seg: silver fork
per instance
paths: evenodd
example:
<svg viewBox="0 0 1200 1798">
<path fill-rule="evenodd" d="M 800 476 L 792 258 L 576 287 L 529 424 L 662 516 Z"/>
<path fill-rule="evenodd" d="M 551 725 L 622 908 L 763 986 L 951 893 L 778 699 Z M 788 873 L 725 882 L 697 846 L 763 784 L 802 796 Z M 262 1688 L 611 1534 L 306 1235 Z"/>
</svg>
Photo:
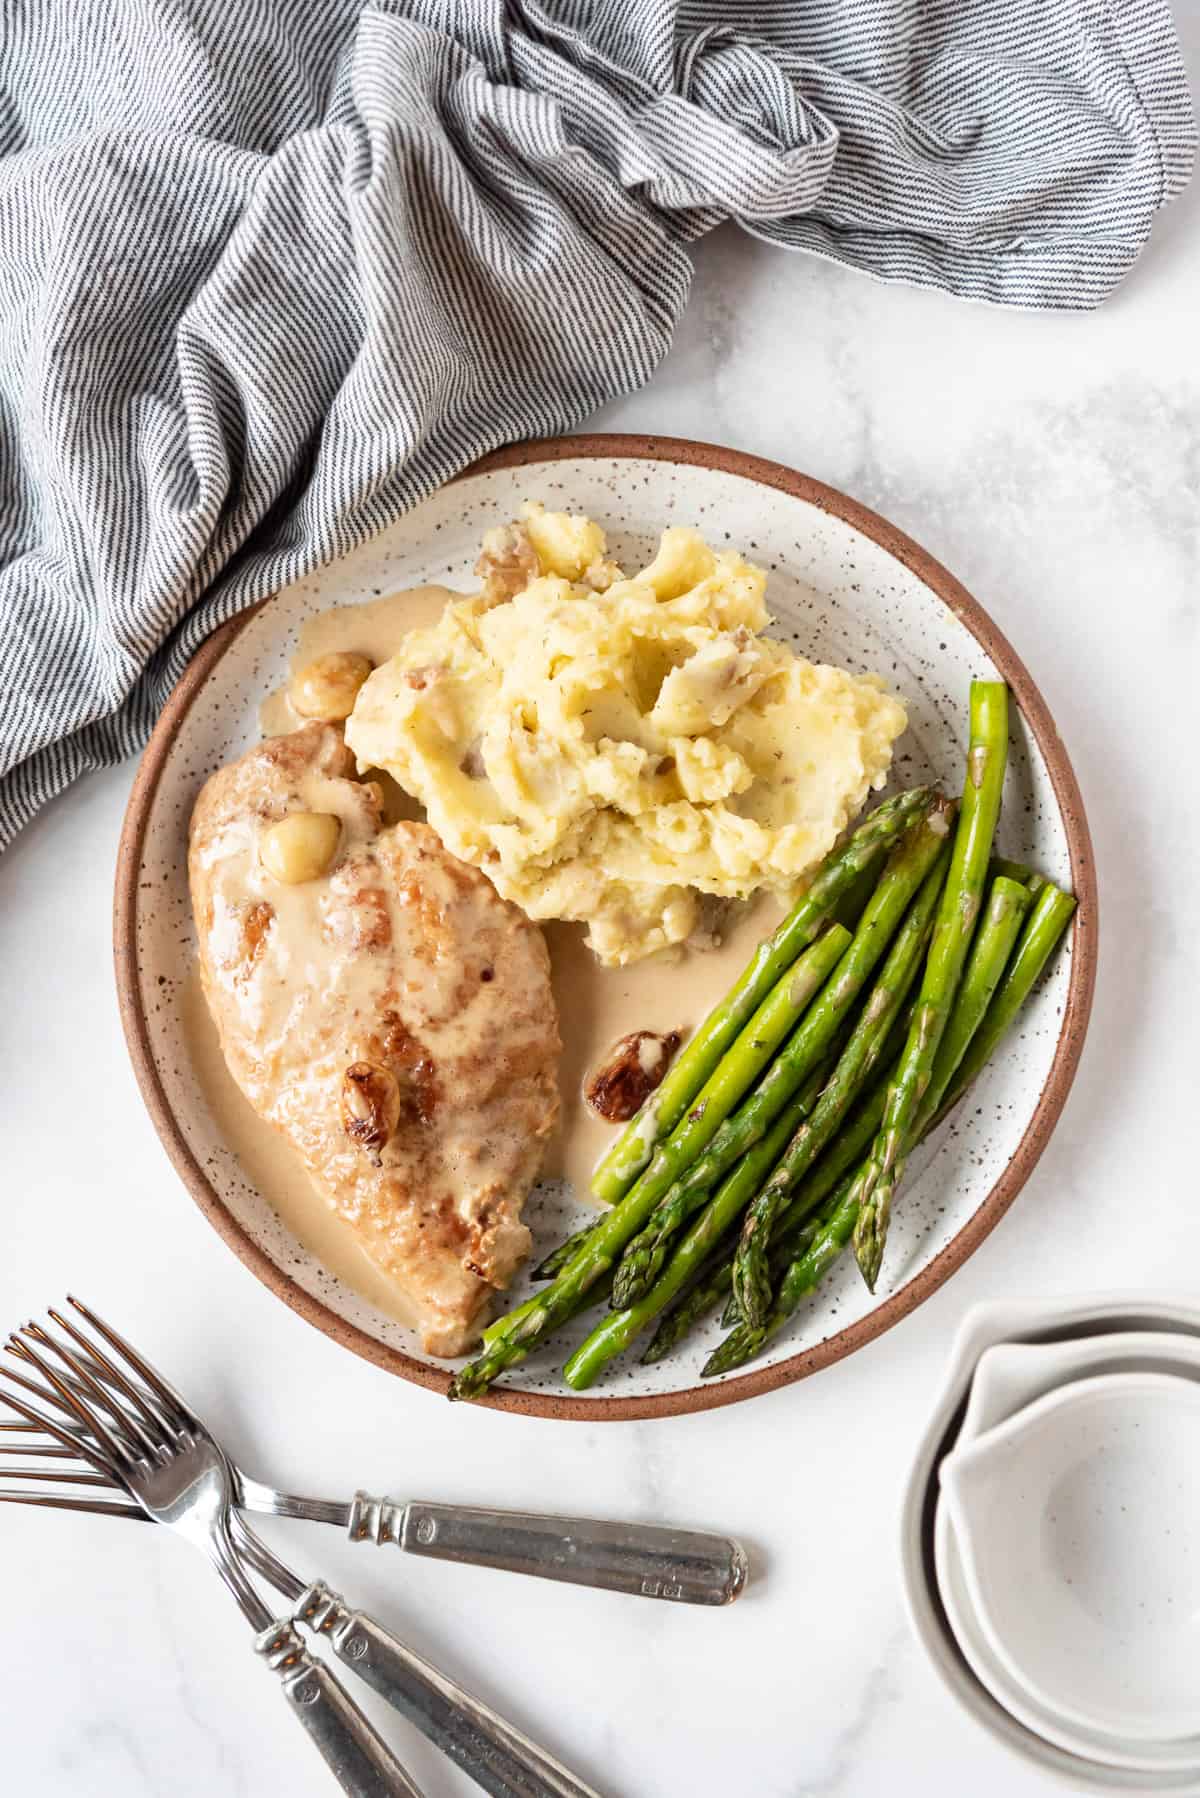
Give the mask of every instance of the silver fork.
<svg viewBox="0 0 1200 1798">
<path fill-rule="evenodd" d="M 231 1534 L 233 1471 L 219 1446 L 185 1402 L 125 1340 L 74 1297 L 69 1302 L 118 1357 L 118 1362 L 56 1310 L 48 1315 L 71 1340 L 67 1345 L 38 1324 L 27 1325 L 7 1346 L 42 1375 L 45 1384 L 5 1367 L 0 1376 L 70 1416 L 55 1418 L 0 1388 L 0 1397 L 27 1423 L 47 1431 L 71 1466 L 40 1477 L 76 1486 L 122 1488 L 137 1505 L 117 1497 L 77 1499 L 65 1494 L 34 1496 L 33 1501 L 149 1518 L 167 1523 L 205 1548 L 242 1603 L 246 1594 L 269 1622 L 269 1613 L 245 1577 Z M 297 1620 L 331 1643 L 332 1651 L 496 1798 L 599 1798 L 565 1767 L 370 1618 L 348 1609 L 341 1597 L 320 1581 L 307 1586 L 232 1512 L 238 1551 L 295 1606 Z M 260 1628 L 256 1645 L 266 1654 L 281 1632 L 291 1632 L 291 1622 Z M 348 1791 L 416 1793 L 393 1759 L 403 1784 L 343 1787 Z M 325 1668 L 310 1661 L 312 1672 L 341 1694 Z M 43 1349 L 53 1352 L 66 1374 L 46 1360 Z M 319 1692 L 305 1702 L 316 1706 Z"/>
<path fill-rule="evenodd" d="M 230 1536 L 231 1482 L 227 1466 L 213 1444 L 135 1387 L 94 1345 L 88 1345 L 91 1366 L 101 1365 L 131 1403 L 119 1407 L 75 1354 L 38 1325 L 26 1325 L 18 1353 L 44 1376 L 45 1388 L 31 1378 L 3 1373 L 21 1387 L 68 1410 L 83 1428 L 73 1427 L 4 1391 L 3 1400 L 90 1465 L 92 1474 L 71 1474 L 74 1484 L 112 1483 L 126 1489 L 147 1519 L 163 1523 L 206 1554 L 255 1631 L 254 1647 L 279 1678 L 284 1696 L 349 1798 L 423 1798 L 399 1761 L 328 1670 L 310 1656 L 291 1619 L 277 1620 L 246 1576 Z M 40 1352 L 49 1348 L 75 1377 L 67 1382 Z M 50 1316 L 71 1336 L 87 1342 L 73 1326 L 52 1310 Z M 88 1404 L 80 1394 L 90 1392 L 97 1403 Z M 105 1328 L 79 1307 L 97 1328 Z"/>
<path fill-rule="evenodd" d="M 736 1539 L 708 1532 L 663 1526 L 376 1497 L 359 1490 L 349 1502 L 284 1494 L 248 1476 L 226 1455 L 233 1484 L 233 1501 L 238 1510 L 345 1527 L 351 1541 L 393 1544 L 408 1554 L 516 1572 L 600 1589 L 703 1606 L 727 1605 L 739 1596 L 747 1580 L 747 1556 Z M 50 1454 L 48 1448 L 12 1443 L 13 1451 L 33 1456 Z M 0 1478 L 35 1478 L 18 1470 L 0 1469 Z M 7 1494 L 0 1489 L 0 1502 L 33 1502 Z"/>
<path fill-rule="evenodd" d="M 403 1502 L 358 1491 L 350 1501 L 321 1500 L 282 1493 L 249 1477 L 229 1459 L 234 1504 L 238 1512 L 319 1522 L 344 1527 L 351 1541 L 394 1545 L 407 1554 L 513 1572 L 609 1591 L 709 1607 L 730 1604 L 741 1594 L 747 1579 L 747 1556 L 738 1541 L 707 1532 L 672 1527 L 420 1501 Z M 11 1452 L 35 1456 L 55 1453 L 51 1448 L 13 1442 Z M 37 1477 L 20 1469 L 0 1468 L 0 1479 Z M 34 1501 L 0 1489 L 0 1503 Z M 0 1421 L 0 1432 L 14 1428 Z"/>
</svg>

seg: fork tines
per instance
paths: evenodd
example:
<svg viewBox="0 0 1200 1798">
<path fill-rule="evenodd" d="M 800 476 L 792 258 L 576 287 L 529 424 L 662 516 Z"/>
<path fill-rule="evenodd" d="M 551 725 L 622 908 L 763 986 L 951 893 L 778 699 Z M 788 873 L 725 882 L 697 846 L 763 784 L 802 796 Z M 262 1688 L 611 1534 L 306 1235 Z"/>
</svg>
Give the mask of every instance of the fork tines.
<svg viewBox="0 0 1200 1798">
<path fill-rule="evenodd" d="M 76 1450 L 46 1439 L 38 1426 L 26 1422 L 0 1419 L 0 1455 L 20 1457 L 20 1461 L 10 1465 L 0 1464 L 0 1502 L 142 1518 L 141 1509 L 121 1495 L 121 1491 L 109 1477 L 81 1461 Z M 108 1497 L 95 1495 L 94 1488 Z"/>
<path fill-rule="evenodd" d="M 17 1417 L 3 1422 L 4 1445 L 14 1454 L 73 1463 L 51 1470 L 14 1466 L 0 1469 L 0 1478 L 77 1487 L 122 1487 L 122 1472 L 134 1462 L 158 1458 L 164 1439 L 175 1439 L 190 1417 L 181 1399 L 124 1339 L 78 1299 L 69 1296 L 68 1303 L 89 1329 L 51 1307 L 47 1314 L 55 1330 L 33 1320 L 9 1336 L 5 1348 L 22 1366 L 0 1365 L 0 1399 Z M 84 1501 L 80 1495 L 21 1492 L 6 1489 L 1 1495 L 6 1501 L 60 1504 L 66 1508 L 109 1508 L 100 1501 Z M 120 1501 L 121 1512 L 133 1508 Z"/>
</svg>

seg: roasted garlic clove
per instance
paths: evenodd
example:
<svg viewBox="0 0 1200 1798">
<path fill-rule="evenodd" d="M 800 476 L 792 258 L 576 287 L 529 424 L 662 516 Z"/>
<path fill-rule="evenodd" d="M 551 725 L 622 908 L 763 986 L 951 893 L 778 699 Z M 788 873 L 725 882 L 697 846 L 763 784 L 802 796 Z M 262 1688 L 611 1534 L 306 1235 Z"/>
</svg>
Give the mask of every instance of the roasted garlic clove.
<svg viewBox="0 0 1200 1798">
<path fill-rule="evenodd" d="M 353 708 L 359 691 L 372 671 L 373 664 L 366 656 L 353 652 L 332 652 L 318 657 L 298 670 L 290 682 L 289 697 L 293 709 L 304 718 L 335 722 L 346 720 Z"/>
<path fill-rule="evenodd" d="M 297 884 L 315 879 L 327 872 L 336 855 L 341 827 L 339 819 L 330 813 L 293 812 L 269 826 L 262 833 L 259 850 L 260 859 L 267 872 L 283 884 Z"/>
<path fill-rule="evenodd" d="M 625 1122 L 632 1118 L 649 1095 L 659 1084 L 681 1039 L 679 1032 L 660 1033 L 643 1029 L 619 1039 L 608 1057 L 585 1082 L 584 1095 L 589 1106 L 600 1116 L 610 1122 Z"/>
<path fill-rule="evenodd" d="M 346 1134 L 357 1144 L 374 1153 L 382 1149 L 397 1128 L 400 1112 L 400 1095 L 397 1080 L 389 1070 L 367 1060 L 349 1065 L 343 1076 L 341 1098 L 341 1115 Z"/>
</svg>

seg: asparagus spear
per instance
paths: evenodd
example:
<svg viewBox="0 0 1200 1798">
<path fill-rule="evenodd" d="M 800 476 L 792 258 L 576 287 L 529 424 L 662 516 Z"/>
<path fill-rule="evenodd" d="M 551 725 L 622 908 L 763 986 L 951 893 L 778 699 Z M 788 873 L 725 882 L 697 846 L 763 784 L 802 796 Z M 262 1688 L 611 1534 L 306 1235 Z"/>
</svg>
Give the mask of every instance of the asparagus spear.
<svg viewBox="0 0 1200 1798">
<path fill-rule="evenodd" d="M 728 1299 L 723 1325 L 730 1328 L 739 1321 L 740 1313 L 731 1291 L 733 1263 L 732 1253 L 718 1253 L 696 1282 L 660 1321 L 658 1329 L 640 1358 L 642 1365 L 650 1365 L 662 1359 L 675 1348 L 706 1315 L 724 1298 Z M 803 1220 L 778 1248 L 772 1247 L 772 1267 L 782 1275 L 790 1261 L 806 1249 L 821 1226 L 821 1214 Z"/>
<path fill-rule="evenodd" d="M 759 1324 L 766 1318 L 771 1296 L 769 1249 L 773 1227 L 793 1189 L 840 1127 L 850 1105 L 880 1063 L 884 1049 L 908 991 L 919 974 L 945 876 L 949 847 L 945 841 L 909 908 L 853 1032 L 812 1112 L 801 1124 L 776 1168 L 747 1209 L 733 1267 L 733 1286 L 743 1317 Z"/>
<path fill-rule="evenodd" d="M 910 999 L 895 1020 L 881 1059 L 885 1071 L 854 1105 L 836 1136 L 812 1169 L 798 1184 L 772 1235 L 772 1243 L 782 1238 L 824 1203 L 848 1172 L 856 1168 L 873 1140 L 881 1123 L 891 1076 L 906 1041 L 916 1002 Z"/>
<path fill-rule="evenodd" d="M 846 957 L 854 939 L 843 925 L 832 923 L 777 982 L 699 1092 L 692 1105 L 671 1134 L 658 1148 L 643 1179 L 648 1179 L 661 1156 L 663 1172 L 669 1168 L 673 1178 L 701 1152 L 746 1092 L 750 1091 L 821 990 Z"/>
<path fill-rule="evenodd" d="M 937 795 L 930 803 L 926 816 L 897 843 L 861 918 L 852 943 L 822 993 L 759 1084 L 714 1135 L 705 1150 L 683 1170 L 656 1207 L 641 1233 L 629 1244 L 614 1282 L 613 1303 L 617 1310 L 633 1304 L 653 1285 L 678 1231 L 733 1162 L 764 1134 L 795 1090 L 825 1056 L 838 1033 L 843 1029 L 861 989 L 895 932 L 912 897 L 945 846 L 954 806 Z"/>
<path fill-rule="evenodd" d="M 857 1213 L 845 1204 L 851 1184 L 845 1177 L 873 1140 L 882 1117 L 889 1081 L 885 1077 L 856 1105 L 834 1141 L 799 1186 L 775 1230 L 772 1261 L 789 1249 L 793 1258 L 765 1328 L 759 1334 L 744 1326 L 716 1350 L 704 1373 L 725 1372 L 753 1356 L 766 1338 L 773 1336 L 845 1245 Z M 1043 969 L 1075 909 L 1074 898 L 1053 886 L 1040 892 L 1009 967 L 935 1117 L 923 1125 L 922 1136 L 941 1122 L 997 1046 Z M 719 1245 L 678 1272 L 671 1263 L 654 1290 L 659 1294 L 669 1280 L 664 1305 L 683 1294 L 673 1310 L 668 1310 L 642 1359 L 647 1362 L 661 1359 L 730 1288 L 731 1255 Z M 907 1033 L 902 1016 L 885 1053 L 885 1061 Z M 537 1298 L 491 1327 L 494 1332 L 539 1304 Z M 956 1005 L 971 1002 L 972 982 L 964 979 Z M 785 1140 L 779 1133 L 791 1115 L 785 1114 L 771 1134 L 772 1143 Z M 815 1220 L 810 1212 L 821 1205 Z"/>
<path fill-rule="evenodd" d="M 808 890 L 768 940 L 761 944 L 728 995 L 716 1006 L 675 1061 L 662 1083 L 601 1159 L 592 1175 L 594 1196 L 611 1205 L 621 1198 L 650 1162 L 656 1144 L 673 1130 L 763 999 L 809 943 L 864 870 L 877 863 L 891 844 L 925 808 L 930 795 L 929 788 L 918 788 L 899 795 L 875 808 L 844 844 L 826 856 Z"/>
<path fill-rule="evenodd" d="M 558 1244 L 529 1273 L 530 1280 L 550 1280 L 559 1276 L 601 1222 L 601 1217 L 595 1217 L 591 1221 Z M 795 1006 L 807 989 L 802 985 L 797 985 L 794 977 L 790 985 L 782 983 L 775 987 L 773 996 L 778 993 L 792 1014 L 792 1024 L 795 1019 Z M 757 1045 L 764 1046 L 774 1038 L 770 1032 L 770 1021 L 763 1019 L 763 1009 L 759 1009 L 755 1031 Z M 502 1326 L 509 1322 L 509 1318 L 497 1318 L 484 1332 L 484 1341 L 489 1341 L 503 1333 Z M 861 912 L 869 893 L 862 889 L 862 879 L 860 879 L 860 893 L 848 895 L 857 902 L 848 910 L 856 916 Z M 527 1300 L 527 1304 L 519 1309 L 533 1309 L 534 1300 Z M 874 886 L 874 870 L 870 867 L 867 871 Z M 833 943 L 828 954 L 833 953 Z M 817 976 L 821 972 L 817 966 Z M 832 941 L 837 944 L 837 937 Z"/>
<path fill-rule="evenodd" d="M 1003 876 L 1025 887 L 1034 876 L 1034 870 L 1027 865 L 994 854 L 990 862 L 990 872 L 993 877 Z"/>
<path fill-rule="evenodd" d="M 998 856 L 992 856 L 990 864 L 990 872 L 993 877 L 1002 875 L 1025 887 L 1033 899 L 1047 883 L 1046 877 L 1026 865 Z"/>
<path fill-rule="evenodd" d="M 539 1302 L 539 1295 L 535 1294 L 511 1311 L 496 1318 L 482 1331 L 482 1342 L 487 1347 L 506 1336 L 511 1328 L 533 1313 Z M 566 1323 L 585 1310 L 607 1298 L 611 1290 L 611 1271 L 594 1284 L 579 1292 L 571 1308 L 559 1319 L 559 1323 Z"/>
<path fill-rule="evenodd" d="M 882 1058 L 888 1070 L 854 1106 L 834 1140 L 819 1159 L 814 1169 L 801 1181 L 772 1234 L 772 1248 L 789 1243 L 838 1185 L 846 1173 L 858 1165 L 878 1130 L 882 1117 L 891 1068 L 905 1042 L 914 1005 L 908 1004 L 895 1021 Z M 659 1333 L 652 1341 L 642 1360 L 660 1360 L 717 1301 L 731 1292 L 733 1249 L 721 1261 L 718 1256 L 700 1281 L 694 1299 L 690 1293 L 684 1300 L 690 1316 L 676 1320 L 680 1306 L 664 1320 Z M 704 1290 L 709 1288 L 711 1296 L 704 1298 Z M 732 1325 L 736 1315 L 727 1320 Z"/>
<path fill-rule="evenodd" d="M 859 1213 L 859 1201 L 856 1195 L 857 1177 L 852 1175 L 844 1180 L 828 1207 L 819 1229 L 808 1246 L 788 1267 L 775 1302 L 765 1322 L 756 1326 L 744 1321 L 738 1324 L 705 1362 L 701 1377 L 709 1378 L 732 1370 L 757 1354 L 766 1341 L 775 1335 L 793 1313 L 804 1296 L 816 1286 L 850 1239 Z"/>
<path fill-rule="evenodd" d="M 732 1278 L 732 1255 L 717 1253 L 710 1266 L 702 1271 L 696 1282 L 661 1319 L 654 1335 L 640 1357 L 642 1365 L 650 1365 L 666 1357 L 720 1301 L 730 1293 Z"/>
<path fill-rule="evenodd" d="M 451 1399 L 478 1397 L 504 1368 L 524 1359 L 533 1347 L 584 1306 L 585 1295 L 610 1273 L 624 1248 L 677 1178 L 712 1137 L 744 1091 L 756 1079 L 786 1031 L 785 1011 L 790 1007 L 791 1022 L 804 1010 L 815 988 L 834 970 L 852 940 L 844 927 L 832 922 L 799 958 L 762 1003 L 669 1138 L 657 1147 L 650 1165 L 625 1196 L 602 1217 L 567 1264 L 543 1293 L 494 1325 L 482 1353 L 457 1374 L 450 1387 Z"/>
<path fill-rule="evenodd" d="M 769 1271 L 771 1292 L 778 1285 L 791 1262 L 807 1250 L 822 1224 L 827 1206 L 821 1205 L 815 1215 L 807 1216 L 792 1224 L 784 1234 L 772 1238 L 769 1255 Z M 721 1320 L 722 1327 L 730 1329 L 742 1321 L 742 1312 L 735 1294 L 731 1288 Z M 729 1277 L 732 1283 L 732 1269 Z"/>
<path fill-rule="evenodd" d="M 771 1130 L 739 1161 L 675 1251 L 668 1269 L 634 1305 L 609 1312 L 565 1364 L 564 1378 L 579 1391 L 591 1385 L 609 1360 L 624 1350 L 645 1325 L 685 1290 L 771 1169 L 814 1096 L 812 1082 L 782 1113 Z"/>
<path fill-rule="evenodd" d="M 953 851 L 909 1037 L 889 1092 L 882 1126 L 856 1181 L 855 1254 L 869 1290 L 874 1290 L 882 1259 L 892 1199 L 920 1105 L 928 1086 L 977 920 L 999 811 L 1007 756 L 1008 698 L 1004 683 L 974 681 L 970 691 L 970 741 L 963 798 Z"/>
<path fill-rule="evenodd" d="M 591 1235 L 597 1225 L 598 1219 L 594 1219 L 554 1248 L 547 1255 L 530 1273 L 530 1279 L 541 1281 L 553 1279 L 568 1263 Z"/>
<path fill-rule="evenodd" d="M 725 1179 L 690 1232 L 686 1234 L 652 1289 L 632 1306 L 602 1321 L 572 1359 L 589 1386 L 609 1360 L 625 1349 L 644 1325 L 678 1298 L 680 1303 L 664 1320 L 642 1360 L 659 1360 L 730 1289 L 733 1247 L 728 1240 L 728 1227 L 766 1178 L 824 1082 L 818 1074 L 788 1106 L 765 1136 L 751 1147 Z M 798 1252 L 808 1213 L 832 1192 L 848 1167 L 857 1163 L 879 1125 L 887 1082 L 882 1078 L 875 1093 L 861 1103 L 841 1134 L 849 1138 L 848 1152 L 833 1145 L 779 1224 L 781 1247 L 791 1249 L 777 1272 Z M 894 1022 L 883 1056 L 887 1066 L 893 1061 L 906 1035 L 908 1018 L 904 1012 Z"/>
<path fill-rule="evenodd" d="M 913 1147 L 940 1121 L 939 1105 L 948 1083 L 980 1026 L 1009 960 L 1013 945 L 1031 900 L 1027 888 L 1002 875 L 994 881 L 943 1039 L 931 1084 L 922 1103 Z M 827 1196 L 856 1160 L 856 1149 L 866 1148 L 872 1115 L 882 1117 L 888 1085 L 882 1081 L 849 1127 L 819 1165 L 811 1184 L 801 1188 L 780 1223 L 784 1232 Z M 1054 938 L 1042 944 L 1043 954 L 1035 969 L 1027 969 L 1021 978 L 1019 994 L 1001 1029 L 991 1039 L 978 1065 L 982 1066 L 1027 995 L 1074 905 L 1072 899 Z"/>
<path fill-rule="evenodd" d="M 801 1182 L 771 1237 L 773 1249 L 777 1241 L 787 1242 L 838 1185 L 846 1173 L 857 1165 L 875 1136 L 882 1118 L 888 1082 L 886 1074 L 857 1105 L 812 1172 Z M 663 1358 L 720 1299 L 731 1292 L 733 1257 L 732 1250 L 703 1273 L 698 1285 L 664 1319 L 642 1358 L 647 1363 Z M 893 1045 L 898 1052 L 907 1033 L 907 1016 L 901 1015 L 902 1029 L 894 1029 L 884 1059 L 890 1066 Z"/>
<path fill-rule="evenodd" d="M 485 1347 L 504 1337 L 509 1329 L 530 1315 L 537 1307 L 539 1295 L 534 1294 L 515 1308 L 494 1318 L 485 1328 L 482 1333 L 482 1342 Z"/>
<path fill-rule="evenodd" d="M 864 867 L 838 903 L 832 914 L 835 920 L 849 930 L 853 930 L 859 921 L 874 889 L 878 876 L 877 861 L 873 860 Z M 563 1269 L 595 1228 L 597 1220 L 593 1220 L 552 1249 L 530 1273 L 530 1278 L 538 1281 L 551 1280 Z M 496 1325 L 491 1325 L 491 1332 L 496 1334 Z M 485 1331 L 484 1339 L 489 1341 L 489 1332 Z"/>
<path fill-rule="evenodd" d="M 1028 887 L 1000 874 L 993 880 L 952 1012 L 935 1057 L 929 1086 L 921 1101 L 920 1118 L 925 1121 L 935 1114 L 951 1080 L 984 1017 L 1007 964 L 1032 900 Z"/>
<path fill-rule="evenodd" d="M 1073 896 L 1047 883 L 1039 893 L 1008 968 L 960 1064 L 937 1114 L 921 1121 L 918 1141 L 938 1126 L 990 1058 L 1035 985 L 1076 908 Z M 751 1358 L 788 1319 L 806 1293 L 816 1285 L 852 1233 L 858 1214 L 857 1179 L 849 1175 L 841 1184 L 827 1211 L 828 1221 L 806 1251 L 788 1268 L 767 1321 L 758 1331 L 743 1323 L 720 1345 L 702 1371 L 705 1376 L 730 1370 Z"/>
<path fill-rule="evenodd" d="M 875 855 L 862 869 L 833 908 L 830 914 L 834 920 L 852 931 L 856 928 L 873 893 L 880 874 L 879 855 Z"/>
<path fill-rule="evenodd" d="M 576 1353 L 575 1359 L 596 1357 L 583 1381 L 589 1386 L 608 1361 L 623 1350 L 644 1325 L 682 1293 L 686 1297 L 665 1320 L 642 1360 L 659 1360 L 730 1287 L 732 1245 L 721 1241 L 722 1224 L 736 1215 L 765 1178 L 824 1083 L 820 1070 L 792 1101 L 766 1136 L 746 1153 L 719 1188 L 706 1211 L 680 1245 L 677 1256 L 652 1290 L 636 1305 L 636 1319 L 620 1312 L 604 1320 Z M 807 1217 L 835 1188 L 845 1170 L 858 1160 L 876 1131 L 882 1114 L 886 1076 L 857 1108 L 833 1147 L 801 1188 L 780 1224 L 778 1273 L 800 1249 L 815 1226 Z M 895 1020 L 885 1051 L 885 1060 L 890 1066 L 906 1035 L 911 1006 Z M 503 1324 L 522 1317 L 538 1303 L 536 1297 L 484 1333 L 485 1343 L 493 1340 Z M 695 1279 L 696 1309 L 689 1306 L 688 1284 Z M 706 1299 L 705 1289 L 713 1278 L 717 1286 Z M 677 1335 L 669 1328 L 678 1317 Z"/>
<path fill-rule="evenodd" d="M 596 1218 L 555 1247 L 531 1272 L 530 1277 L 535 1280 L 550 1280 L 563 1270 L 575 1253 L 597 1228 L 601 1218 Z M 531 1312 L 537 1303 L 536 1297 L 532 1297 L 514 1311 L 497 1319 L 484 1330 L 483 1339 L 486 1345 L 505 1332 L 507 1325 Z M 807 1087 L 785 1115 L 792 1123 L 793 1129 L 802 1122 L 806 1114 L 810 1096 Z M 883 1089 L 881 1085 L 876 1096 L 877 1103 L 870 1115 L 870 1132 L 872 1135 L 882 1114 Z M 712 1303 L 729 1291 L 730 1262 L 723 1263 L 723 1276 L 719 1291 L 713 1298 Z M 824 1194 L 818 1193 L 811 1201 L 815 1205 Z M 773 1142 L 778 1126 L 768 1139 Z M 889 1037 L 888 1048 L 893 1047 L 893 1040 Z M 845 922 L 845 912 L 840 920 Z M 761 1165 L 757 1160 L 753 1165 Z M 869 1078 L 869 1071 L 864 1078 Z"/>
<path fill-rule="evenodd" d="M 944 1096 L 934 1123 L 942 1120 L 987 1063 L 999 1041 L 1006 1034 L 1062 936 L 1078 904 L 1073 895 L 1048 882 L 1037 895 L 1010 964 Z"/>
<path fill-rule="evenodd" d="M 713 1190 L 729 1167 L 739 1171 L 764 1143 L 775 1141 L 779 1120 L 764 1138 L 756 1125 L 755 1135 L 747 1134 L 743 1148 L 736 1150 L 728 1147 L 742 1127 L 742 1108 L 722 1126 L 712 1143 L 687 1172 L 673 1184 L 644 1227 L 628 1244 L 615 1274 L 611 1304 L 619 1312 L 636 1303 L 654 1285 L 677 1237 L 690 1217 L 707 1205 Z M 817 1102 L 832 1064 L 828 1056 L 809 1076 L 785 1110 L 795 1130 Z"/>
<path fill-rule="evenodd" d="M 741 1307 L 736 1294 L 733 1290 L 733 1265 L 731 1261 L 729 1268 L 729 1292 L 720 1321 L 722 1329 L 730 1330 L 743 1321 Z M 784 1273 L 794 1254 L 803 1251 L 796 1249 L 782 1260 L 777 1268 L 774 1249 L 770 1257 L 770 1269 L 772 1275 Z"/>
</svg>

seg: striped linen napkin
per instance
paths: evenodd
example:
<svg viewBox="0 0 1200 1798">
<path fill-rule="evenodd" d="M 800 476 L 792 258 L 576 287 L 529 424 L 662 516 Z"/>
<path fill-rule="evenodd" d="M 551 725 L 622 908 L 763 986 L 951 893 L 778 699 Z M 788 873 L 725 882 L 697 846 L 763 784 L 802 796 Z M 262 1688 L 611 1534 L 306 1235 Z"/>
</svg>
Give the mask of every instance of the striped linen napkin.
<svg viewBox="0 0 1200 1798">
<path fill-rule="evenodd" d="M 374 0 L 29 0 L 5 11 L 0 70 L 0 845 L 77 774 L 135 751 L 197 644 L 224 618 L 361 542 L 492 447 L 573 427 L 603 402 L 644 383 L 664 354 L 689 292 L 688 244 L 726 218 L 767 241 L 976 299 L 1063 309 L 1096 306 L 1131 267 L 1160 208 L 1188 179 L 1195 146 L 1190 100 L 1166 0 Z"/>
</svg>

